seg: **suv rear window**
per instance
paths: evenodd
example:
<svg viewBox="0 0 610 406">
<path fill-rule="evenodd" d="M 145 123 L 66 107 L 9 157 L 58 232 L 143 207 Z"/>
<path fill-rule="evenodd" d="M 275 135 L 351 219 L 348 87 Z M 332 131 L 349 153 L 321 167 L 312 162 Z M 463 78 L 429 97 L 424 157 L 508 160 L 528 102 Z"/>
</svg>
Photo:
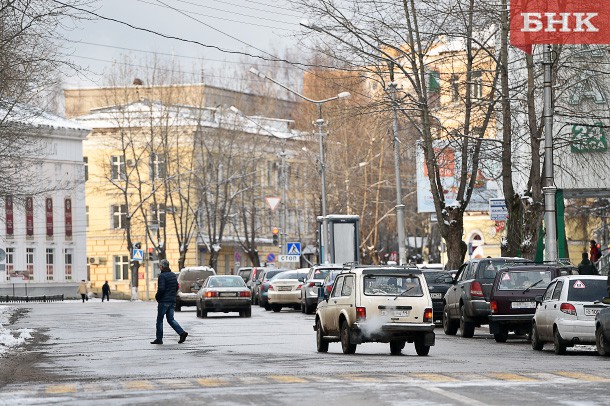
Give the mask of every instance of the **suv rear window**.
<svg viewBox="0 0 610 406">
<path fill-rule="evenodd" d="M 529 288 L 544 289 L 548 286 L 552 279 L 551 271 L 537 271 L 534 270 L 530 271 L 514 271 L 502 272 L 498 286 L 498 290 L 524 290 Z"/>
<path fill-rule="evenodd" d="M 250 270 L 242 270 L 238 271 L 239 276 L 240 276 L 246 280 L 249 279 L 250 276 L 252 272 L 251 268 Z"/>
<path fill-rule="evenodd" d="M 452 278 L 452 276 L 450 272 L 442 271 L 431 271 L 425 270 L 421 272 L 424 276 L 428 284 L 432 283 L 439 284 L 445 283 L 446 278 Z"/>
<path fill-rule="evenodd" d="M 364 295 L 381 296 L 395 296 L 397 295 L 409 297 L 418 296 L 422 296 L 423 293 L 419 277 L 414 276 L 396 275 L 397 276 L 387 275 L 382 275 L 368 274 L 364 276 Z"/>
<path fill-rule="evenodd" d="M 209 276 L 214 274 L 214 272 L 210 271 L 185 271 L 181 272 L 180 277 L 182 281 L 196 281 L 201 279 L 205 279 Z"/>
<path fill-rule="evenodd" d="M 497 271 L 507 267 L 513 264 L 520 263 L 527 263 L 531 261 L 525 259 L 521 260 L 494 259 L 487 259 L 479 262 L 477 269 L 476 275 L 475 279 L 490 282 L 495 278 Z"/>
<path fill-rule="evenodd" d="M 323 279 L 329 274 L 330 270 L 331 269 L 315 269 L 314 271 L 311 279 Z"/>
<path fill-rule="evenodd" d="M 583 302 L 592 302 L 603 299 L 607 294 L 607 281 L 604 279 L 577 279 L 568 281 L 569 287 L 567 301 Z"/>
</svg>

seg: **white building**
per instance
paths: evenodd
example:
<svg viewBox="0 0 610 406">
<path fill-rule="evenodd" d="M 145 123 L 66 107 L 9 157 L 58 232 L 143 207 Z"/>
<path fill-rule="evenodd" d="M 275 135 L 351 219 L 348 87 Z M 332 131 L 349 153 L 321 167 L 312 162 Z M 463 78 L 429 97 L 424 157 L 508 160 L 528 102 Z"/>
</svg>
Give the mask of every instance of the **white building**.
<svg viewBox="0 0 610 406">
<path fill-rule="evenodd" d="M 16 106 L 5 119 L 3 125 L 10 131 L 19 132 L 27 145 L 20 160 L 22 167 L 19 193 L 0 196 L 0 217 L 3 223 L 0 227 L 0 243 L 7 256 L 0 263 L 0 295 L 27 295 L 32 296 L 58 294 L 75 297 L 77 283 L 87 278 L 86 253 L 86 227 L 87 219 L 84 184 L 86 167 L 83 159 L 82 144 L 90 130 L 76 122 L 28 107 Z"/>
</svg>

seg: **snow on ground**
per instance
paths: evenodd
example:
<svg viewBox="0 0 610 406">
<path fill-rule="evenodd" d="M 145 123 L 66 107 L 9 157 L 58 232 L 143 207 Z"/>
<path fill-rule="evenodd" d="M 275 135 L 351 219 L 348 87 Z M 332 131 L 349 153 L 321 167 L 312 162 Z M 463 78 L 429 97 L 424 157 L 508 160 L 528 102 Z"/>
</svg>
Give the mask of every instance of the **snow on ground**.
<svg viewBox="0 0 610 406">
<path fill-rule="evenodd" d="M 30 329 L 11 329 L 5 326 L 8 326 L 9 318 L 16 309 L 14 306 L 0 306 L 0 357 L 11 350 L 20 346 L 24 345 L 26 341 L 32 338 L 31 334 L 32 330 Z"/>
</svg>

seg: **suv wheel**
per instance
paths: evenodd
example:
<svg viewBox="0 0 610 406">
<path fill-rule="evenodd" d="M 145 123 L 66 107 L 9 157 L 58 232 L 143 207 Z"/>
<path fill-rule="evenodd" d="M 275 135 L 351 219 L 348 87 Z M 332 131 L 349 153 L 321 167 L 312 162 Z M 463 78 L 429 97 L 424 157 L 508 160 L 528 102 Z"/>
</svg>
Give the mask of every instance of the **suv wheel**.
<svg viewBox="0 0 610 406">
<path fill-rule="evenodd" d="M 500 325 L 499 327 L 500 331 L 499 332 L 494 334 L 494 338 L 496 342 L 501 343 L 503 343 L 507 341 L 509 333 L 508 328 L 505 326 Z"/>
<path fill-rule="evenodd" d="M 596 338 L 596 346 L 598 354 L 602 356 L 609 356 L 610 354 L 610 343 L 606 338 L 603 333 L 603 330 L 601 326 L 597 326 L 595 334 Z"/>
<path fill-rule="evenodd" d="M 177 299 L 175 307 L 175 311 L 180 312 L 181 310 L 181 305 L 179 301 Z"/>
<path fill-rule="evenodd" d="M 199 306 L 200 305 L 196 305 L 196 317 L 201 317 L 201 312 Z"/>
<path fill-rule="evenodd" d="M 270 306 L 272 307 L 270 308 L 274 311 L 272 312 L 280 312 L 282 308 L 282 306 L 280 305 L 274 304 Z"/>
<path fill-rule="evenodd" d="M 317 320 L 316 321 L 316 339 L 317 351 L 320 352 L 324 353 L 328 352 L 329 342 L 323 337 L 324 333 L 322 329 L 321 323 L 319 319 Z"/>
<path fill-rule="evenodd" d="M 247 308 L 249 309 L 244 310 L 244 317 L 249 318 L 251 317 L 251 308 Z"/>
<path fill-rule="evenodd" d="M 559 332 L 557 328 L 555 328 L 554 331 L 554 339 L 555 353 L 558 355 L 562 355 L 566 353 L 566 349 L 567 347 L 564 341 L 561 337 Z"/>
<path fill-rule="evenodd" d="M 465 338 L 472 338 L 474 334 L 475 327 L 474 323 L 468 321 L 467 322 L 464 313 L 463 305 L 461 308 L 460 306 L 460 314 L 459 327 L 461 332 L 461 336 Z"/>
<path fill-rule="evenodd" d="M 415 349 L 418 356 L 427 356 L 429 353 L 430 347 L 429 345 L 425 345 L 424 342 L 423 337 L 421 338 L 417 338 L 414 342 Z"/>
<path fill-rule="evenodd" d="M 540 339 L 535 322 L 532 326 L 531 335 L 531 343 L 532 349 L 536 351 L 540 351 L 543 349 L 544 343 Z"/>
<path fill-rule="evenodd" d="M 457 332 L 459 325 L 458 321 L 452 320 L 449 316 L 449 312 L 448 305 L 445 305 L 443 309 L 442 321 L 443 323 L 443 329 L 446 335 L 455 335 Z"/>
<path fill-rule="evenodd" d="M 203 318 L 207 318 L 207 311 L 206 311 L 202 309 L 201 313 L 201 317 Z"/>
<path fill-rule="evenodd" d="M 403 340 L 393 340 L 391 341 L 390 342 L 390 351 L 392 355 L 400 355 L 402 350 L 404 347 L 406 342 Z"/>
<path fill-rule="evenodd" d="M 356 350 L 357 345 L 350 342 L 350 335 L 349 328 L 347 323 L 344 319 L 341 324 L 340 331 L 342 350 L 344 354 L 354 354 Z"/>
</svg>

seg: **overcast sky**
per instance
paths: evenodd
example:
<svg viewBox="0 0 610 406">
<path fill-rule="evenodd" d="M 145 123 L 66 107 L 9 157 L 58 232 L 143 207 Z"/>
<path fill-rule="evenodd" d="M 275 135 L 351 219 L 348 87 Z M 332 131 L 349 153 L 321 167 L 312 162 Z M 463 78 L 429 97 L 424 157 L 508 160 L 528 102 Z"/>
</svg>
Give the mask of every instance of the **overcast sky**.
<svg viewBox="0 0 610 406">
<path fill-rule="evenodd" d="M 277 55 L 285 48 L 295 47 L 296 41 L 292 35 L 300 30 L 299 22 L 303 18 L 290 9 L 284 0 L 100 0 L 95 12 L 101 16 L 122 21 L 138 27 L 220 48 L 231 51 L 240 51 L 260 55 L 270 54 Z M 122 55 L 129 54 L 134 61 L 142 61 L 154 52 L 176 56 L 182 65 L 189 68 L 202 63 L 198 58 L 203 58 L 206 66 L 210 66 L 207 81 L 231 80 L 228 68 L 248 70 L 250 64 L 239 61 L 242 57 L 199 45 L 171 39 L 125 26 L 119 23 L 90 16 L 93 20 L 78 22 L 78 28 L 66 34 L 75 42 L 67 44 L 67 52 L 72 54 L 72 60 L 90 71 L 79 76 L 69 75 L 65 80 L 65 87 L 99 86 L 103 83 L 102 74 L 112 68 L 112 61 L 122 61 Z M 224 72 L 218 72 L 220 66 L 224 67 Z"/>
</svg>

